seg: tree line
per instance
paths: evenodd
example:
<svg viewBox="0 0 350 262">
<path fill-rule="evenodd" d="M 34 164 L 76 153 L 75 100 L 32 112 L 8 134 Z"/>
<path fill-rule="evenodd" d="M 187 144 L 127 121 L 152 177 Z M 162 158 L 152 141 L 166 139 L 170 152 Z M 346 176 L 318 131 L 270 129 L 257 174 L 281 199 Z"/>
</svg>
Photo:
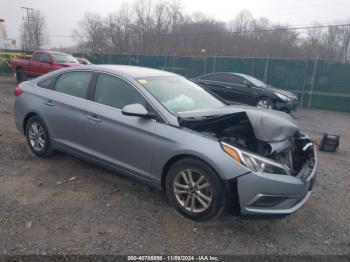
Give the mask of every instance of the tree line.
<svg viewBox="0 0 350 262">
<path fill-rule="evenodd" d="M 323 27 L 316 23 L 310 28 L 303 30 L 297 30 L 286 24 L 274 23 L 265 17 L 254 18 L 249 11 L 242 11 L 229 22 L 224 22 L 201 13 L 185 14 L 181 0 L 160 0 L 156 2 L 149 0 L 136 0 L 132 2 L 124 2 L 119 9 L 105 16 L 89 12 L 80 20 L 76 29 L 72 33 L 72 37 L 75 41 L 76 45 L 74 49 L 81 52 L 124 54 L 169 55 L 187 55 L 192 56 L 205 55 L 212 56 L 257 57 L 306 58 L 336 59 L 345 61 L 349 51 L 350 37 L 350 26 L 343 26 Z M 28 30 L 23 27 L 22 33 L 23 37 Z"/>
<path fill-rule="evenodd" d="M 27 17 L 24 18 L 20 28 L 20 38 L 22 49 L 27 50 L 32 50 L 30 51 L 36 50 L 49 43 L 49 37 L 47 27 L 46 18 L 44 14 L 39 10 L 31 9 Z"/>
</svg>

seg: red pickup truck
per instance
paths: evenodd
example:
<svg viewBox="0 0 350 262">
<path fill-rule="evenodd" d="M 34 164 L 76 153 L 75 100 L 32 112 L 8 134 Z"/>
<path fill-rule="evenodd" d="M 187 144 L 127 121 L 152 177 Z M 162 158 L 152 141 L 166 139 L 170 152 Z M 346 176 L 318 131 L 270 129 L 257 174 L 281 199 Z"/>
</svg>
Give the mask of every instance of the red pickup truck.
<svg viewBox="0 0 350 262">
<path fill-rule="evenodd" d="M 73 56 L 68 54 L 51 51 L 35 51 L 32 56 L 30 60 L 23 59 L 19 59 L 11 60 L 11 64 L 12 72 L 16 74 L 16 79 L 20 82 L 24 81 L 28 78 L 38 77 L 39 76 L 47 73 L 51 71 L 66 67 L 75 66 L 81 65 Z"/>
</svg>

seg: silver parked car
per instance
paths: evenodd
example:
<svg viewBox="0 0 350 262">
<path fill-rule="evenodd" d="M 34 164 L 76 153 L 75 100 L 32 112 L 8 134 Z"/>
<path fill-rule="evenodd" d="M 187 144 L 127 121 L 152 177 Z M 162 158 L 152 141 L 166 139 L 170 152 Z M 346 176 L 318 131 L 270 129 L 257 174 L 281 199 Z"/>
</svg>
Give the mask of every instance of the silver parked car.
<svg viewBox="0 0 350 262">
<path fill-rule="evenodd" d="M 242 214 L 257 215 L 284 215 L 292 213 L 301 207 L 309 198 L 315 180 L 316 161 L 315 148 L 311 140 L 300 132 L 298 126 L 290 116 L 282 112 L 272 111 L 239 105 L 229 105 L 210 94 L 196 84 L 176 74 L 153 69 L 129 66 L 105 65 L 90 65 L 82 67 L 68 68 L 55 71 L 28 82 L 23 82 L 15 91 L 15 115 L 17 128 L 26 135 L 30 149 L 37 156 L 48 157 L 56 150 L 68 153 L 113 170 L 124 173 L 149 184 L 165 190 L 171 202 L 182 215 L 195 220 L 202 221 L 218 215 L 225 207 L 238 205 Z"/>
</svg>

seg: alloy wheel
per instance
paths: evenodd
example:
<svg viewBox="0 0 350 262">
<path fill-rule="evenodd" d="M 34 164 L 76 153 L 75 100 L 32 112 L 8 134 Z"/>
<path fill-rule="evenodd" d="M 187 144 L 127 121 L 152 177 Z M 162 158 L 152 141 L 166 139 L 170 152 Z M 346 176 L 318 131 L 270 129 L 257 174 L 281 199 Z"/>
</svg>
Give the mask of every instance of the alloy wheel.
<svg viewBox="0 0 350 262">
<path fill-rule="evenodd" d="M 271 102 L 265 99 L 262 99 L 258 101 L 257 106 L 258 108 L 271 109 L 272 109 L 272 105 Z"/>
<path fill-rule="evenodd" d="M 30 126 L 28 131 L 29 139 L 30 144 L 33 149 L 38 152 L 44 149 L 46 142 L 46 138 L 45 133 L 42 126 L 38 123 L 37 122 L 33 122 Z"/>
<path fill-rule="evenodd" d="M 173 188 L 175 196 L 180 205 L 187 210 L 194 213 L 199 213 L 204 211 L 208 209 L 213 199 L 211 186 L 207 178 L 202 174 L 196 170 L 190 169 L 184 169 L 177 174 L 174 179 Z"/>
</svg>

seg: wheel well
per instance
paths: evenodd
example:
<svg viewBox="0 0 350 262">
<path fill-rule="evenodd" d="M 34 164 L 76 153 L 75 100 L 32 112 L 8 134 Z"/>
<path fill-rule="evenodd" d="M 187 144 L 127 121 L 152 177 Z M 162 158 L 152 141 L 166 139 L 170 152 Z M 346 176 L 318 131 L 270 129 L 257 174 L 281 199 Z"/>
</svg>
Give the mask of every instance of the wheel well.
<svg viewBox="0 0 350 262">
<path fill-rule="evenodd" d="M 167 161 L 167 162 L 164 166 L 162 171 L 161 184 L 162 189 L 166 188 L 165 187 L 165 183 L 167 174 L 172 165 L 176 162 L 182 159 L 186 158 L 190 158 L 195 159 L 201 161 L 205 163 L 217 174 L 216 170 L 208 163 L 204 160 L 196 156 L 187 154 L 181 154 L 183 155 L 178 155 L 173 157 Z"/>
<path fill-rule="evenodd" d="M 261 99 L 266 98 L 270 100 L 271 100 L 268 96 L 264 95 L 260 95 L 260 96 L 256 98 L 256 102 Z"/>
<path fill-rule="evenodd" d="M 259 100 L 264 98 L 269 100 L 273 103 L 272 99 L 270 98 L 266 95 L 262 95 L 258 97 L 257 96 L 255 103 L 256 103 L 256 105 Z"/>
<path fill-rule="evenodd" d="M 20 69 L 24 69 L 20 66 L 17 66 L 16 69 L 16 71 Z"/>
<path fill-rule="evenodd" d="M 228 180 L 227 181 L 221 180 L 223 186 L 225 191 L 225 196 L 227 199 L 226 205 L 223 208 L 227 211 L 232 214 L 239 214 L 240 212 L 240 208 L 238 192 L 237 185 L 237 180 L 235 177 L 234 179 Z M 183 155 L 179 155 L 175 156 L 168 160 L 166 164 L 164 166 L 162 172 L 161 183 L 161 187 L 164 191 L 165 187 L 165 182 L 167 174 L 172 165 L 176 162 L 182 159 L 186 158 L 190 158 L 198 160 L 203 162 L 207 164 L 213 170 L 216 175 L 218 175 L 215 169 L 208 163 L 204 160 L 198 157 L 192 155 L 184 154 Z"/>
<path fill-rule="evenodd" d="M 29 115 L 28 113 L 24 119 L 23 124 L 23 129 L 25 136 L 26 134 L 26 127 L 28 122 L 30 118 L 37 115 L 36 113 L 29 113 Z"/>
</svg>

